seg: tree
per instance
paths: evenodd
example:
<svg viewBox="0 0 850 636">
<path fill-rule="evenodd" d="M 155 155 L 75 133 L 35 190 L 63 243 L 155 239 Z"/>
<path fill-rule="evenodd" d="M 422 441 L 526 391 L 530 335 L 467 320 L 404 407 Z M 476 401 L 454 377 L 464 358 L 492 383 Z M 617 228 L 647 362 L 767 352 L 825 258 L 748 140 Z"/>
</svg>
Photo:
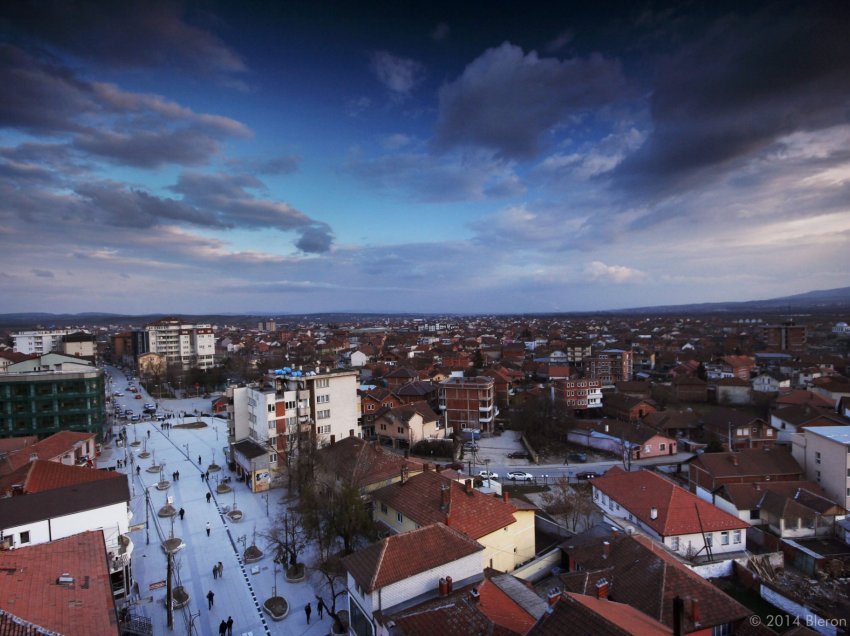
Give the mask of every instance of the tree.
<svg viewBox="0 0 850 636">
<path fill-rule="evenodd" d="M 564 526 L 575 532 L 581 527 L 589 527 L 591 519 L 595 512 L 595 507 L 591 499 L 588 486 L 572 486 L 567 477 L 563 476 L 555 481 L 548 491 L 541 495 L 547 513 L 562 521 Z"/>
<path fill-rule="evenodd" d="M 275 561 L 283 564 L 288 562 L 288 568 L 294 568 L 298 563 L 298 558 L 300 554 L 308 544 L 308 535 L 305 527 L 302 513 L 296 508 L 288 508 L 277 516 L 268 530 L 260 534 L 275 552 Z"/>
<path fill-rule="evenodd" d="M 345 482 L 329 486 L 309 484 L 301 490 L 301 509 L 304 516 L 305 526 L 311 537 L 321 544 L 337 539 L 341 542 L 343 554 L 347 555 L 353 552 L 362 540 L 372 541 L 377 535 L 376 527 L 371 517 L 370 511 L 362 497 L 359 488 L 353 484 Z"/>
<path fill-rule="evenodd" d="M 346 596 L 347 590 L 347 574 L 341 563 L 340 554 L 335 551 L 336 542 L 332 540 L 319 540 L 317 555 L 311 566 L 311 586 L 317 592 L 316 597 L 322 601 L 328 614 L 334 621 L 335 626 L 334 632 L 343 633 L 343 625 L 337 610 L 336 603 L 338 598 Z"/>
</svg>

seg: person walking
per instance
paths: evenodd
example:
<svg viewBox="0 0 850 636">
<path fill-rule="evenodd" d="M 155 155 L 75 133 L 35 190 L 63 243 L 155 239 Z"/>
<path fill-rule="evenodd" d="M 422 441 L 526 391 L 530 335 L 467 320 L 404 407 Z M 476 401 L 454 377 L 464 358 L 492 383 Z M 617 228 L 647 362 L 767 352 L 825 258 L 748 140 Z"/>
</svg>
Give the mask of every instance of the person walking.
<svg viewBox="0 0 850 636">
<path fill-rule="evenodd" d="M 219 566 L 215 565 L 213 567 L 213 575 L 214 579 L 217 579 L 218 577 L 218 567 Z"/>
<path fill-rule="evenodd" d="M 199 467 L 201 465 L 202 459 L 200 455 L 198 457 L 198 463 Z"/>
<path fill-rule="evenodd" d="M 215 596 L 211 589 L 209 590 L 207 595 L 206 596 L 208 600 L 208 609 L 212 608 L 214 604 L 214 596 Z"/>
<path fill-rule="evenodd" d="M 310 623 L 310 618 L 312 610 L 310 602 L 308 602 L 305 607 L 304 609 L 306 616 L 308 626 Z"/>
<path fill-rule="evenodd" d="M 206 533 L 209 538 L 211 530 L 211 526 L 210 522 L 207 522 L 206 525 Z"/>
<path fill-rule="evenodd" d="M 141 475 L 140 474 L 140 466 L 137 466 L 136 468 L 137 476 Z"/>
<path fill-rule="evenodd" d="M 317 596 L 318 600 L 317 609 L 319 621 L 323 619 L 323 613 L 325 609 L 325 606 L 322 598 L 318 597 Z"/>
<path fill-rule="evenodd" d="M 219 632 L 220 636 L 225 636 L 227 629 L 227 625 L 226 621 L 222 619 L 222 620 L 219 626 Z"/>
<path fill-rule="evenodd" d="M 184 517 L 185 513 L 185 510 L 182 508 L 180 508 L 179 512 L 180 520 L 182 521 Z"/>
<path fill-rule="evenodd" d="M 180 474 L 179 471 L 176 471 L 175 473 L 176 477 L 176 481 L 179 481 Z"/>
<path fill-rule="evenodd" d="M 223 577 L 223 563 L 219 561 L 217 565 L 218 569 L 219 577 Z"/>
<path fill-rule="evenodd" d="M 228 616 L 228 619 L 226 623 L 227 629 L 227 636 L 232 636 L 233 624 L 234 620 L 233 622 L 232 616 Z"/>
<path fill-rule="evenodd" d="M 207 503 L 210 503 L 211 499 L 211 494 L 212 493 L 208 492 L 206 494 L 206 499 Z"/>
</svg>

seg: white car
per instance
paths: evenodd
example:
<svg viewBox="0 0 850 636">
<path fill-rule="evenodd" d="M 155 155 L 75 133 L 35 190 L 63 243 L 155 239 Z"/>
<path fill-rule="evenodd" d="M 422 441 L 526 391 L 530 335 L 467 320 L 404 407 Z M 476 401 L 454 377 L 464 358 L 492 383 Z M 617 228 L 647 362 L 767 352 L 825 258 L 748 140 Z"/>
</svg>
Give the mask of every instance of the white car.
<svg viewBox="0 0 850 636">
<path fill-rule="evenodd" d="M 477 474 L 481 477 L 487 479 L 498 480 L 499 478 L 497 473 L 485 470 L 482 470 Z"/>
<path fill-rule="evenodd" d="M 517 481 L 534 481 L 534 476 L 529 473 L 522 471 L 512 471 L 507 473 L 508 480 Z"/>
</svg>

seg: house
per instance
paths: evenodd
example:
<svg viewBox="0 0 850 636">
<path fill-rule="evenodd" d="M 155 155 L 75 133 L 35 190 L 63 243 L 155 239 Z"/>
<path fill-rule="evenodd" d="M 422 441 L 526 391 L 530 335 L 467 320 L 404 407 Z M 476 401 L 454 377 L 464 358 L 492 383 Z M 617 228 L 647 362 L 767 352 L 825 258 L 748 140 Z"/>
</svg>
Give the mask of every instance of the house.
<svg viewBox="0 0 850 636">
<path fill-rule="evenodd" d="M 788 452 L 780 448 L 770 450 L 760 449 L 743 449 L 736 452 L 704 453 L 694 458 L 688 466 L 689 486 L 691 491 L 708 501 L 712 501 L 711 494 L 719 490 L 721 486 L 732 484 L 749 484 L 765 481 L 798 481 L 802 479 L 804 472 L 797 460 Z"/>
<path fill-rule="evenodd" d="M 611 452 L 624 457 L 627 448 L 633 460 L 672 455 L 677 452 L 677 441 L 654 428 L 638 422 L 626 422 L 618 420 L 575 420 L 574 426 L 567 433 L 568 441 L 590 448 Z"/>
<path fill-rule="evenodd" d="M 847 510 L 827 498 L 800 487 L 792 494 L 778 492 L 772 488 L 765 491 L 758 505 L 760 513 L 760 523 L 768 527 L 770 531 L 778 537 L 796 539 L 824 536 L 831 537 L 835 532 L 835 524 L 845 518 Z"/>
<path fill-rule="evenodd" d="M 381 633 L 391 627 L 385 616 L 439 595 L 446 596 L 450 586 L 463 586 L 479 582 L 482 578 L 482 558 L 483 546 L 457 530 L 440 522 L 389 537 L 342 558 L 341 563 L 347 574 L 350 629 L 355 634 Z"/>
<path fill-rule="evenodd" d="M 602 413 L 610 418 L 628 421 L 636 421 L 641 419 L 647 415 L 658 410 L 656 403 L 652 399 L 635 398 L 628 395 L 616 393 L 612 393 L 603 395 L 602 404 Z"/>
<path fill-rule="evenodd" d="M 91 466 L 93 461 L 97 454 L 96 433 L 69 431 L 60 431 L 42 440 L 12 451 L 8 451 L 0 464 L 0 476 L 8 475 L 17 471 L 22 467 L 36 459 L 76 466 Z"/>
<path fill-rule="evenodd" d="M 745 532 L 749 524 L 698 497 L 657 473 L 650 471 L 627 472 L 615 465 L 602 477 L 592 480 L 593 502 L 610 518 L 621 521 L 625 525 L 634 525 L 672 551 L 689 558 L 699 557 L 712 559 L 718 555 L 742 551 L 745 546 Z"/>
<path fill-rule="evenodd" d="M 440 522 L 467 535 L 484 546 L 483 566 L 503 571 L 512 571 L 520 564 L 532 558 L 535 553 L 535 508 L 520 501 L 510 501 L 506 493 L 502 499 L 474 489 L 470 478 L 462 484 L 440 473 L 426 469 L 421 473 L 371 492 L 374 502 L 373 518 L 392 532 L 399 533 Z"/>
<path fill-rule="evenodd" d="M 569 539 L 560 545 L 570 571 L 558 575 L 558 580 L 565 592 L 593 596 L 598 587 L 606 587 L 607 599 L 634 608 L 671 629 L 678 623 L 678 634 L 735 634 L 738 627 L 745 627 L 752 612 L 680 562 L 668 549 L 643 536 L 614 532 L 609 528 L 602 536 L 594 529 Z M 677 611 L 675 600 L 678 596 L 685 601 L 684 606 Z M 637 630 L 629 633 L 645 633 Z"/>
<path fill-rule="evenodd" d="M 697 376 L 685 375 L 680 375 L 673 378 L 671 385 L 673 394 L 677 400 L 684 402 L 706 402 L 708 398 L 708 392 L 707 383 Z"/>
<path fill-rule="evenodd" d="M 420 441 L 432 439 L 443 439 L 446 435 L 446 428 L 442 419 L 434 413 L 426 402 L 421 401 L 390 409 L 386 409 L 376 416 L 374 423 L 375 434 L 379 441 L 389 441 L 393 448 L 409 448 Z"/>
<path fill-rule="evenodd" d="M 768 393 L 777 393 L 782 389 L 790 389 L 790 378 L 781 377 L 776 374 L 765 372 L 752 378 L 751 383 L 753 392 Z"/>
<path fill-rule="evenodd" d="M 550 601 L 552 605 L 551 611 L 529 632 L 529 636 L 561 636 L 565 634 L 603 634 L 607 636 L 630 636 L 637 634 L 644 636 L 673 636 L 672 629 L 627 604 L 612 601 L 607 597 L 609 585 L 607 579 L 600 579 L 588 595 L 564 591 Z"/>
<path fill-rule="evenodd" d="M 369 355 L 368 355 L 361 350 L 355 350 L 350 354 L 349 362 L 350 366 L 356 368 L 360 368 L 364 366 L 368 363 L 370 359 Z"/>
<path fill-rule="evenodd" d="M 103 536 L 100 532 L 88 531 L 52 541 L 15 550 L 0 551 L 0 569 L 4 574 L 0 579 L 0 595 L 3 615 L 15 617 L 14 628 L 0 623 L 0 633 L 18 636 L 41 634 L 94 634 L 106 636 L 120 634 Z"/>
<path fill-rule="evenodd" d="M 88 469 L 44 460 L 35 460 L 0 479 L 0 490 L 13 495 L 0 499 L 0 531 L 5 547 L 14 549 L 48 542 L 73 535 L 83 530 L 96 530 L 102 533 L 110 558 L 109 565 L 115 596 L 121 598 L 129 593 L 133 545 L 128 535 L 130 494 L 127 476 L 121 473 Z"/>
<path fill-rule="evenodd" d="M 668 437 L 676 438 L 681 437 L 688 438 L 693 436 L 698 431 L 700 418 L 693 410 L 688 409 L 683 411 L 669 410 L 658 411 L 649 414 L 644 418 L 643 423 L 657 430 Z"/>
<path fill-rule="evenodd" d="M 847 426 L 850 422 L 847 418 L 837 414 L 833 411 L 807 405 L 787 405 L 772 412 L 770 418 L 770 425 L 779 432 L 779 439 L 789 439 L 791 435 L 798 432 L 805 426 Z"/>
<path fill-rule="evenodd" d="M 424 471 L 424 465 L 418 460 L 387 451 L 376 442 L 371 442 L 355 437 L 348 437 L 331 445 L 317 450 L 317 480 L 331 484 L 342 480 L 357 486 L 364 495 L 400 480 L 403 472 L 409 477 Z"/>
<path fill-rule="evenodd" d="M 837 405 L 841 398 L 850 397 L 850 379 L 843 376 L 832 375 L 827 377 L 820 378 L 813 380 L 808 389 L 817 394 L 830 401 L 833 405 Z"/>
<path fill-rule="evenodd" d="M 776 441 L 775 431 L 769 424 L 759 417 L 734 409 L 720 407 L 705 414 L 701 420 L 705 442 L 715 442 L 727 450 L 738 450 L 746 448 L 759 448 L 765 446 L 773 446 Z"/>
<path fill-rule="evenodd" d="M 436 409 L 438 405 L 438 392 L 437 385 L 427 381 L 416 379 L 396 389 L 394 393 L 404 405 L 422 401 L 427 402 L 432 409 Z"/>
<path fill-rule="evenodd" d="M 803 490 L 824 497 L 825 493 L 819 485 L 811 481 L 799 480 L 791 481 L 759 481 L 744 483 L 732 483 L 723 485 L 718 488 L 712 502 L 719 507 L 736 515 L 741 519 L 755 525 L 763 524 L 760 508 L 764 495 L 768 490 L 785 497 L 793 497 L 798 491 Z"/>
</svg>

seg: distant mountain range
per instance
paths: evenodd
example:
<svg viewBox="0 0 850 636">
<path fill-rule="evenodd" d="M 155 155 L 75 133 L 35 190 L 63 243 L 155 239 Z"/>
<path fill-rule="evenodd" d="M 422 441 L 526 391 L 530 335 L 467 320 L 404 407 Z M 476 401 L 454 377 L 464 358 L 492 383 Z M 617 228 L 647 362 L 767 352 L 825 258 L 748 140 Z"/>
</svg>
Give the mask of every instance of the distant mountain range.
<svg viewBox="0 0 850 636">
<path fill-rule="evenodd" d="M 175 315 L 191 320 L 215 323 L 241 323 L 276 317 L 291 320 L 312 320 L 325 323 L 346 322 L 357 319 L 368 320 L 378 320 L 383 317 L 404 318 L 456 315 L 462 314 L 418 314 L 406 312 L 390 313 L 348 312 L 326 312 L 310 314 L 291 314 L 268 312 L 204 315 L 172 314 L 131 315 L 97 312 L 87 312 L 78 314 L 20 313 L 0 314 L 0 326 L 8 328 L 32 328 L 37 324 L 49 329 L 81 324 L 95 325 L 122 324 L 135 323 L 141 325 L 156 321 L 168 315 Z M 558 312 L 564 315 L 635 314 L 698 314 L 759 313 L 839 312 L 850 311 L 850 286 L 827 290 L 819 290 L 772 299 L 731 302 L 721 302 L 643 307 L 591 312 Z M 532 312 L 520 312 L 526 315 L 545 315 Z"/>
</svg>

